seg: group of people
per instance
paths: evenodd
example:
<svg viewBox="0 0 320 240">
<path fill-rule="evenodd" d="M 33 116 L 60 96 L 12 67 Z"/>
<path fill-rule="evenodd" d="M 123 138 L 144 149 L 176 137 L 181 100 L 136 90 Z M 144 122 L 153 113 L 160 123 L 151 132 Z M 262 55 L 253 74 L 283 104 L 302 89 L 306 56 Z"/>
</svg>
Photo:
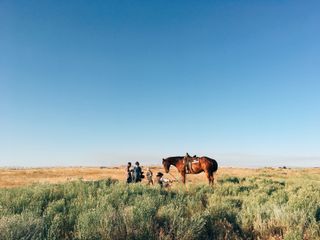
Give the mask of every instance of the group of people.
<svg viewBox="0 0 320 240">
<path fill-rule="evenodd" d="M 140 166 L 139 162 L 136 162 L 134 167 L 132 169 L 132 165 L 131 162 L 128 162 L 127 169 L 126 168 L 127 176 L 127 183 L 130 183 L 135 182 L 133 183 L 141 182 L 142 178 L 144 178 L 142 170 Z"/>
<path fill-rule="evenodd" d="M 139 162 L 136 162 L 134 167 L 133 168 L 131 162 L 128 162 L 126 169 L 126 181 L 128 184 L 131 183 L 136 183 L 141 182 L 144 177 L 145 177 Z M 156 176 L 156 182 L 162 187 L 168 187 L 170 184 L 170 180 L 164 178 L 162 173 L 160 172 L 158 172 Z M 147 168 L 146 176 L 148 183 L 148 185 L 152 185 L 154 184 L 153 177 L 153 173 L 150 168 Z"/>
</svg>

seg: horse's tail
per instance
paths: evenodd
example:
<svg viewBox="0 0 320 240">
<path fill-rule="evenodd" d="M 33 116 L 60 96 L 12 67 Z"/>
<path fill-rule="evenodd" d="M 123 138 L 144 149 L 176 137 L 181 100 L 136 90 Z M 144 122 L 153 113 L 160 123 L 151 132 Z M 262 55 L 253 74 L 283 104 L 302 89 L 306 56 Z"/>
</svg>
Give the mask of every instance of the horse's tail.
<svg viewBox="0 0 320 240">
<path fill-rule="evenodd" d="M 214 170 L 212 171 L 216 172 L 218 169 L 218 165 L 217 161 L 213 159 Z"/>
<path fill-rule="evenodd" d="M 218 169 L 218 164 L 216 160 L 215 159 L 207 158 L 212 162 L 213 166 L 213 170 L 212 168 L 213 172 L 216 172 Z"/>
</svg>

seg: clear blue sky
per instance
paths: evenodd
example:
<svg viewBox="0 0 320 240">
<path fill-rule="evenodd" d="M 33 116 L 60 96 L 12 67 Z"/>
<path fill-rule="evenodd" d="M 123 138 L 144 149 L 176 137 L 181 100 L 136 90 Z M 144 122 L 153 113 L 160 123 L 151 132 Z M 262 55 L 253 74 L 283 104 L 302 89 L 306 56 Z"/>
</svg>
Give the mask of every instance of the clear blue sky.
<svg viewBox="0 0 320 240">
<path fill-rule="evenodd" d="M 163 157 L 188 153 L 214 157 L 221 165 L 236 166 L 320 166 L 320 3 L 316 1 L 138 1 L 39 1 L 0 1 L 0 166 L 120 165 L 130 161 L 140 160 L 144 164 L 160 164 Z"/>
</svg>

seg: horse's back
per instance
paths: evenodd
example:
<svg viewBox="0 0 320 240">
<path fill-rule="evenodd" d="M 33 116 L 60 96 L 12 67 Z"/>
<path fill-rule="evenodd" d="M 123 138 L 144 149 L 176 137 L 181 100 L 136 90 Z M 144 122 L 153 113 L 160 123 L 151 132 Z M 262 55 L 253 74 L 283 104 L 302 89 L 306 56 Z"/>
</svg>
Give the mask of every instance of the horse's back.
<svg viewBox="0 0 320 240">
<path fill-rule="evenodd" d="M 216 160 L 205 156 L 202 156 L 204 157 L 200 157 L 209 163 L 208 165 L 210 166 L 211 170 L 211 171 L 216 172 L 218 168 L 218 164 Z"/>
</svg>

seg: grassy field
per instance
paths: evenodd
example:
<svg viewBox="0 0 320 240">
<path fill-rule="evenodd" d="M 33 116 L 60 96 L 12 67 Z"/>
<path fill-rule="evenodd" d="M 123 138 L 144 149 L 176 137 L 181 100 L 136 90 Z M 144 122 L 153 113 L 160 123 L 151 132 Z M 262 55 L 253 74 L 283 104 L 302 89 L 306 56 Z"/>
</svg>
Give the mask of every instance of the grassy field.
<svg viewBox="0 0 320 240">
<path fill-rule="evenodd" d="M 16 169 L 10 168 L 0 168 L 0 188 L 7 188 L 30 185 L 35 183 L 39 183 L 43 184 L 48 183 L 61 183 L 69 181 L 80 180 L 88 181 L 97 180 L 102 180 L 108 178 L 115 179 L 121 181 L 125 181 L 125 166 L 121 167 L 115 167 L 111 168 L 99 167 L 75 167 L 53 168 L 20 168 Z M 320 168 L 310 168 L 304 169 L 298 168 L 294 169 L 272 168 L 239 168 L 223 167 L 219 169 L 215 175 L 215 180 L 226 177 L 226 176 L 243 177 L 264 176 L 273 178 L 294 180 L 295 179 L 300 179 L 320 180 Z M 188 175 L 187 180 L 190 183 L 206 183 L 206 178 L 204 174 L 191 175 Z M 179 179 L 179 174 L 173 166 L 170 170 L 170 174 L 165 174 L 165 177 L 174 180 Z M 154 174 L 160 171 L 164 173 L 163 167 L 150 167 Z"/>
<path fill-rule="evenodd" d="M 162 189 L 158 186 L 146 186 L 146 183 L 127 185 L 123 183 L 125 176 L 122 168 L 50 168 L 46 169 L 0 169 L 0 239 L 298 239 L 320 239 L 320 168 L 300 169 L 286 169 L 264 168 L 256 169 L 222 168 L 218 170 L 214 188 L 207 186 L 204 174 L 189 176 L 187 187 L 175 182 L 170 189 Z M 153 168 L 154 173 L 163 169 Z M 172 176 L 179 177 L 174 170 Z M 174 179 L 170 174 L 165 176 Z"/>
</svg>

